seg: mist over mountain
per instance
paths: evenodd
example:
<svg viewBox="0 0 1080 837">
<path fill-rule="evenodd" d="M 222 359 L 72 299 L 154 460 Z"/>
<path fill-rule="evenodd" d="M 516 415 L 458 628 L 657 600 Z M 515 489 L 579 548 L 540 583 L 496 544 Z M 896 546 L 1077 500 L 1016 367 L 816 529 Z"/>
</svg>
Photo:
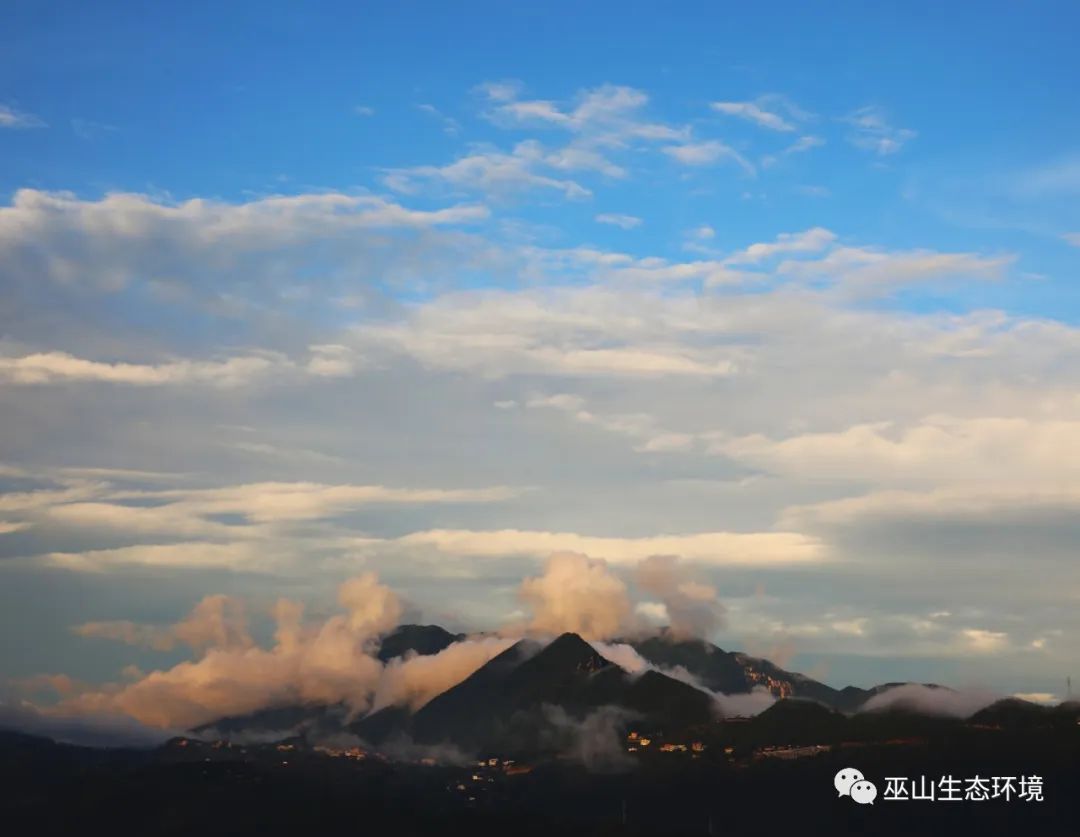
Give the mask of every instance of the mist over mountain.
<svg viewBox="0 0 1080 837">
<path fill-rule="evenodd" d="M 605 723 L 671 730 L 693 728 L 731 717 L 757 714 L 767 726 L 793 716 L 810 731 L 836 729 L 832 719 L 867 708 L 885 712 L 918 711 L 923 705 L 931 715 L 939 710 L 923 696 L 930 689 L 943 697 L 960 694 L 942 687 L 892 683 L 865 689 L 849 686 L 839 690 L 796 672 L 790 672 L 764 659 L 721 648 L 704 640 L 682 638 L 668 630 L 646 637 L 611 643 L 590 643 L 569 631 L 549 641 L 522 638 L 464 672 L 461 678 L 429 698 L 409 701 L 409 691 L 395 690 L 396 699 L 382 701 L 367 712 L 357 713 L 342 703 L 314 703 L 269 707 L 244 715 L 223 717 L 193 729 L 197 735 L 255 741 L 299 735 L 312 740 L 345 732 L 369 744 L 450 745 L 466 751 L 533 751 L 554 746 L 560 728 L 598 723 L 601 712 L 611 711 Z M 403 666 L 442 668 L 440 660 L 468 651 L 470 643 L 489 641 L 452 633 L 436 625 L 401 625 L 382 636 L 375 655 L 389 670 Z M 982 699 L 967 714 L 991 702 Z"/>
</svg>

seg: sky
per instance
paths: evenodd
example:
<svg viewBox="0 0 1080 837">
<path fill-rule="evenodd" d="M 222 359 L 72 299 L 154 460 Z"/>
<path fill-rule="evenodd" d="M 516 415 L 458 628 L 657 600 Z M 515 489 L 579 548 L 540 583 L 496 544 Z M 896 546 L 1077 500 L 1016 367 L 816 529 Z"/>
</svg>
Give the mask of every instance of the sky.
<svg viewBox="0 0 1080 837">
<path fill-rule="evenodd" d="M 187 658 L 175 644 L 138 640 L 181 621 L 207 595 L 242 598 L 266 637 L 272 603 L 284 595 L 325 616 L 342 581 L 372 571 L 402 599 L 402 617 L 474 632 L 541 619 L 534 596 L 553 553 L 583 553 L 608 587 L 623 585 L 634 618 L 664 622 L 670 609 L 634 578 L 649 555 L 677 555 L 689 591 L 714 590 L 725 613 L 709 625 L 709 638 L 839 685 L 911 680 L 1062 697 L 1076 660 L 1080 594 L 1080 109 L 1075 102 L 1077 5 L 1070 3 L 774 3 L 332 3 L 73 3 L 9 1 L 0 35 L 0 599 L 0 692 L 23 695 L 43 675 L 92 686 L 168 669 Z"/>
</svg>

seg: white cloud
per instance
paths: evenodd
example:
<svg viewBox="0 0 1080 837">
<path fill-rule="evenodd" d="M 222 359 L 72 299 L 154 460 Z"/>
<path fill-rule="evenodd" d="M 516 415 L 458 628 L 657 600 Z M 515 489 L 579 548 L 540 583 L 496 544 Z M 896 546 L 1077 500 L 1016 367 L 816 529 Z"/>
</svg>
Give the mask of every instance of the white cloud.
<svg viewBox="0 0 1080 837">
<path fill-rule="evenodd" d="M 885 710 L 898 707 L 928 713 L 960 718 L 967 718 L 1001 698 L 999 694 L 983 690 L 957 690 L 933 687 L 911 683 L 885 690 L 871 697 L 859 710 L 864 712 Z"/>
<path fill-rule="evenodd" d="M 1065 234 L 1062 237 L 1066 242 L 1073 246 L 1080 247 L 1080 231 L 1075 233 L 1071 233 Z"/>
<path fill-rule="evenodd" d="M 213 647 L 240 649 L 254 645 L 248 630 L 246 610 L 243 601 L 223 594 L 208 595 L 198 602 L 187 617 L 176 624 L 167 626 L 145 625 L 123 620 L 85 623 L 73 627 L 72 632 L 79 636 L 106 639 L 161 650 L 170 650 L 182 643 L 197 651 Z"/>
<path fill-rule="evenodd" d="M 223 361 L 184 361 L 155 365 L 128 363 L 106 363 L 79 358 L 60 352 L 48 352 L 16 357 L 0 357 L 0 383 L 23 385 L 44 384 L 67 381 L 81 381 L 148 386 L 157 386 L 173 384 L 204 384 L 222 387 L 237 387 L 268 374 L 275 367 L 287 365 L 285 359 L 262 356 L 239 357 Z"/>
<path fill-rule="evenodd" d="M 418 110 L 435 118 L 441 123 L 444 133 L 453 136 L 457 135 L 462 130 L 459 122 L 443 113 L 437 108 L 429 103 L 421 103 L 416 106 Z"/>
<path fill-rule="evenodd" d="M 519 93 L 522 85 L 517 81 L 511 81 L 484 82 L 475 89 L 489 99 L 496 102 L 504 102 L 513 100 Z"/>
<path fill-rule="evenodd" d="M 735 162 L 751 176 L 756 175 L 756 169 L 748 160 L 731 147 L 717 140 L 696 142 L 688 142 L 683 144 L 663 147 L 662 151 L 683 165 L 692 166 L 703 166 L 710 165 L 721 159 L 729 159 Z"/>
<path fill-rule="evenodd" d="M 81 118 L 73 118 L 71 121 L 71 126 L 74 133 L 80 138 L 86 140 L 95 140 L 103 137 L 118 130 L 115 126 L 100 122 Z"/>
<path fill-rule="evenodd" d="M 811 135 L 804 135 L 781 151 L 777 154 L 771 155 L 767 155 L 761 159 L 762 166 L 767 168 L 776 164 L 780 158 L 787 157 L 792 155 L 806 152 L 814 148 L 820 147 L 825 145 L 826 141 L 819 137 Z"/>
<path fill-rule="evenodd" d="M 826 144 L 825 140 L 819 137 L 811 135 L 804 135 L 797 140 L 782 152 L 788 154 L 801 153 Z"/>
<path fill-rule="evenodd" d="M 556 552 L 567 551 L 595 556 L 616 564 L 635 564 L 652 555 L 678 555 L 689 561 L 721 566 L 746 566 L 767 567 L 814 563 L 824 559 L 821 544 L 811 537 L 789 532 L 711 532 L 696 534 L 627 538 L 592 536 L 570 533 L 506 529 L 494 531 L 434 530 L 413 533 L 397 539 L 396 543 L 406 546 L 431 546 L 443 552 L 461 555 L 492 558 L 513 555 L 545 556 Z"/>
<path fill-rule="evenodd" d="M 383 668 L 371 654 L 375 637 L 397 624 L 403 609 L 396 595 L 369 572 L 342 582 L 337 593 L 342 610 L 318 624 L 303 624 L 303 605 L 283 598 L 275 607 L 276 630 L 274 646 L 267 649 L 250 643 L 232 644 L 214 641 L 199 658 L 179 663 L 170 669 L 153 671 L 128 684 L 110 684 L 98 690 L 88 689 L 71 696 L 46 711 L 53 716 L 77 716 L 104 713 L 122 713 L 151 726 L 187 728 L 216 719 L 267 707 L 303 703 L 345 703 L 355 713 L 369 708 Z"/>
<path fill-rule="evenodd" d="M 567 199 L 582 199 L 591 196 L 590 190 L 575 181 L 553 177 L 539 172 L 544 166 L 552 167 L 537 143 L 531 141 L 518 144 L 510 154 L 499 151 L 478 151 L 444 166 L 422 166 L 391 171 L 385 178 L 386 184 L 397 191 L 414 192 L 423 181 L 433 181 L 456 188 L 482 192 L 498 197 L 504 197 L 532 189 L 550 190 L 562 193 Z"/>
<path fill-rule="evenodd" d="M 142 545 L 76 552 L 54 552 L 40 557 L 45 563 L 70 571 L 95 573 L 134 567 L 166 569 L 220 569 L 258 571 L 268 569 L 271 565 L 264 547 L 244 542 L 221 544 L 201 541 L 162 545 Z"/>
<path fill-rule="evenodd" d="M 15 129 L 42 128 L 46 126 L 43 120 L 33 114 L 21 111 L 12 106 L 0 103 L 0 128 Z"/>
<path fill-rule="evenodd" d="M 761 127 L 776 131 L 789 132 L 795 130 L 795 126 L 776 113 L 766 110 L 752 102 L 714 102 L 711 106 L 715 111 L 749 121 Z"/>
<path fill-rule="evenodd" d="M 247 283 L 293 282 L 309 261 L 311 246 L 331 247 L 345 265 L 384 246 L 384 233 L 391 230 L 410 231 L 418 235 L 435 227 L 471 224 L 488 218 L 488 208 L 478 205 L 458 205 L 436 210 L 414 210 L 376 196 L 317 193 L 269 197 L 235 204 L 196 199 L 174 203 L 139 194 L 111 193 L 98 200 L 83 200 L 71 194 L 24 189 L 17 191 L 10 206 L 0 207 L 0 267 L 11 280 L 34 284 L 45 278 L 67 286 L 87 286 L 114 292 L 140 282 L 152 287 L 174 287 L 183 293 L 211 283 L 219 301 L 228 289 Z"/>
<path fill-rule="evenodd" d="M 947 253 L 924 250 L 905 252 L 892 252 L 854 247 L 839 247 L 830 251 L 826 257 L 818 260 L 787 261 L 780 264 L 776 271 L 782 275 L 802 279 L 826 278 L 831 283 L 862 292 L 887 291 L 896 286 L 939 279 L 956 278 L 995 279 L 1001 276 L 1005 268 L 1016 259 L 1011 255 L 988 257 L 972 253 Z"/>
<path fill-rule="evenodd" d="M 357 115 L 367 117 L 374 116 L 376 112 L 374 108 L 362 105 L 358 105 L 353 108 L 353 112 Z"/>
<path fill-rule="evenodd" d="M 279 483 L 267 482 L 201 489 L 171 489 L 156 491 L 118 491 L 111 496 L 118 500 L 154 500 L 167 502 L 178 512 L 200 515 L 240 514 L 255 522 L 291 521 L 321 519 L 367 505 L 381 505 L 500 502 L 515 496 L 519 491 L 505 487 L 496 487 L 476 489 L 430 489 L 396 488 L 377 485 L 332 485 L 298 482 Z"/>
<path fill-rule="evenodd" d="M 647 105 L 649 98 L 644 92 L 633 88 L 608 84 L 579 92 L 574 107 L 564 108 L 550 100 L 517 100 L 511 95 L 501 99 L 502 103 L 491 112 L 490 117 L 498 124 L 544 124 L 565 129 L 586 137 L 592 142 L 605 146 L 620 145 L 632 140 L 657 141 L 678 139 L 687 136 L 687 130 L 644 120 L 638 114 Z"/>
<path fill-rule="evenodd" d="M 543 575 L 524 579 L 519 589 L 519 597 L 533 614 L 526 630 L 542 634 L 556 635 L 573 631 L 587 639 L 605 639 L 619 635 L 630 626 L 632 610 L 626 584 L 610 570 L 605 562 L 576 552 L 564 551 L 554 553 L 548 558 Z"/>
<path fill-rule="evenodd" d="M 819 252 L 828 248 L 836 240 L 836 235 L 827 229 L 817 227 L 798 233 L 782 233 L 772 243 L 755 243 L 726 260 L 732 264 L 757 263 L 782 253 Z"/>
<path fill-rule="evenodd" d="M 640 226 L 644 221 L 640 218 L 632 215 L 603 213 L 595 216 L 595 221 L 598 223 L 615 226 L 625 230 L 633 229 Z"/>
<path fill-rule="evenodd" d="M 29 386 L 79 382 L 125 385 L 141 387 L 174 386 L 209 386 L 224 389 L 232 389 L 259 382 L 280 381 L 285 377 L 311 376 L 325 378 L 351 377 L 362 365 L 362 361 L 353 349 L 341 345 L 310 345 L 308 361 L 296 361 L 274 352 L 262 352 L 220 360 L 179 360 L 163 363 L 102 362 L 76 357 L 63 352 L 42 352 L 20 356 L 0 356 L 0 384 Z"/>
<path fill-rule="evenodd" d="M 844 119 L 853 129 L 848 138 L 853 145 L 861 149 L 873 152 L 879 156 L 887 156 L 900 151 L 905 144 L 918 135 L 914 130 L 894 127 L 889 123 L 883 110 L 874 106 L 866 106 L 850 114 Z"/>
<path fill-rule="evenodd" d="M 812 475 L 822 479 L 882 482 L 913 480 L 976 483 L 986 486 L 1010 482 L 1030 488 L 1033 481 L 1066 482 L 1080 478 L 1080 421 L 1038 420 L 1020 417 L 987 417 L 967 418 L 945 415 L 931 415 L 909 425 L 890 421 L 853 425 L 834 432 L 808 433 L 776 440 L 758 434 L 718 439 L 711 450 L 756 466 L 793 474 Z"/>
</svg>

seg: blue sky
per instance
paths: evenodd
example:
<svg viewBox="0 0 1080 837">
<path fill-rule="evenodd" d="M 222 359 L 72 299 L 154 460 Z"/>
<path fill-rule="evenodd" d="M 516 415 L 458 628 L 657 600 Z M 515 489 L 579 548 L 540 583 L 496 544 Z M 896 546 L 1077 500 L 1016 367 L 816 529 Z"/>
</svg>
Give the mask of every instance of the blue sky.
<svg viewBox="0 0 1080 837">
<path fill-rule="evenodd" d="M 634 582 L 640 562 L 656 551 L 680 555 L 687 577 L 715 592 L 709 635 L 726 646 L 771 654 L 839 685 L 912 677 L 1053 696 L 1076 634 L 1075 479 L 1079 475 L 1080 155 L 1075 3 L 782 3 L 766 9 L 708 4 L 167 4 L 10 3 L 0 41 L 0 514 L 4 633 L 41 637 L 33 649 L 12 638 L 0 647 L 0 673 L 17 685 L 40 673 L 72 675 L 89 690 L 67 708 L 136 711 L 93 695 L 128 663 L 165 672 L 184 655 L 138 640 L 177 623 L 205 596 L 243 597 L 264 640 L 275 596 L 293 596 L 324 617 L 341 580 L 369 570 L 395 589 L 409 615 L 470 629 L 555 627 L 545 601 L 522 591 L 522 578 L 555 579 L 551 553 L 583 553 L 582 589 L 623 590 L 626 619 L 590 611 L 573 616 L 600 638 L 680 607 Z"/>
</svg>

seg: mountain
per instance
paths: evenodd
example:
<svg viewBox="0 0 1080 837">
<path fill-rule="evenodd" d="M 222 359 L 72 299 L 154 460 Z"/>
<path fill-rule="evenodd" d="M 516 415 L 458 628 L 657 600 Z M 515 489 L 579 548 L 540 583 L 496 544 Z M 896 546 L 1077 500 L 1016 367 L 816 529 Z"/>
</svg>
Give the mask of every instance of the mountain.
<svg viewBox="0 0 1080 837">
<path fill-rule="evenodd" d="M 201 736 L 211 733 L 216 737 L 223 738 L 246 736 L 258 738 L 291 735 L 307 732 L 315 733 L 336 731 L 340 728 L 348 709 L 344 705 L 311 704 L 271 707 L 241 715 L 227 716 L 193 728 L 191 732 Z"/>
<path fill-rule="evenodd" d="M 382 639 L 377 656 L 379 660 L 385 663 L 394 658 L 401 657 L 410 652 L 420 655 L 435 655 L 455 642 L 464 638 L 464 634 L 453 634 L 439 626 L 431 625 L 415 625 L 409 624 L 397 627 Z"/>
<path fill-rule="evenodd" d="M 1075 707 L 1070 714 L 1068 702 L 1054 708 L 1017 698 L 1004 698 L 978 711 L 969 719 L 970 723 L 988 726 L 996 726 L 1013 729 L 1030 729 L 1050 727 L 1065 724 L 1076 723 L 1069 714 L 1075 715 Z"/>
<path fill-rule="evenodd" d="M 709 722 L 714 714 L 710 696 L 657 670 L 635 677 L 602 656 L 576 634 L 564 634 L 545 647 L 530 640 L 521 640 L 413 714 L 406 707 L 391 706 L 345 724 L 345 707 L 320 704 L 271 707 L 244 715 L 219 719 L 194 730 L 224 736 L 287 734 L 322 734 L 345 729 L 375 745 L 404 734 L 422 742 L 452 742 L 471 749 L 496 741 L 500 737 L 536 741 L 545 725 L 544 707 L 558 707 L 571 719 L 580 719 L 606 705 L 654 724 L 671 728 Z M 645 659 L 661 669 L 683 668 L 710 691 L 744 695 L 760 685 L 777 697 L 812 701 L 841 712 L 854 713 L 871 697 L 900 683 L 885 684 L 868 690 L 852 686 L 838 690 L 799 673 L 787 671 L 764 659 L 722 649 L 703 640 L 679 640 L 667 634 L 627 642 Z M 402 625 L 382 638 L 377 655 L 384 663 L 410 654 L 435 655 L 464 637 L 434 625 Z"/>
<path fill-rule="evenodd" d="M 771 744 L 806 745 L 839 739 L 848 721 L 846 716 L 815 701 L 794 698 L 778 701 L 752 719 L 750 723 L 754 736 Z"/>
<path fill-rule="evenodd" d="M 785 671 L 769 661 L 738 652 L 726 651 L 704 640 L 678 640 L 664 634 L 629 643 L 640 655 L 657 666 L 669 668 L 681 666 L 709 689 L 727 694 L 747 693 L 757 686 L 763 686 L 778 698 L 796 697 L 814 700 L 837 709 L 853 709 L 865 700 L 866 694 L 861 690 L 852 687 L 839 691 L 802 674 Z"/>
<path fill-rule="evenodd" d="M 708 689 L 726 694 L 748 693 L 756 687 L 766 687 L 776 698 L 793 698 L 814 701 L 841 712 L 855 712 L 872 697 L 891 688 L 907 684 L 893 681 L 866 689 L 850 685 L 838 690 L 800 673 L 785 670 L 766 659 L 751 656 L 746 653 L 727 651 L 703 639 L 679 640 L 664 632 L 642 640 L 632 640 L 628 642 L 644 659 L 662 668 L 682 667 Z M 943 688 L 932 684 L 923 684 L 931 688 Z"/>
<path fill-rule="evenodd" d="M 707 723 L 712 717 L 711 697 L 690 686 L 656 671 L 636 678 L 599 654 L 577 634 L 565 633 L 539 651 L 532 642 L 521 641 L 486 664 L 461 683 L 433 699 L 416 713 L 409 728 L 417 740 L 432 743 L 447 741 L 473 750 L 491 746 L 541 747 L 550 719 L 550 707 L 559 707 L 568 719 L 580 721 L 592 712 L 608 707 L 651 724 L 678 727 Z"/>
</svg>

